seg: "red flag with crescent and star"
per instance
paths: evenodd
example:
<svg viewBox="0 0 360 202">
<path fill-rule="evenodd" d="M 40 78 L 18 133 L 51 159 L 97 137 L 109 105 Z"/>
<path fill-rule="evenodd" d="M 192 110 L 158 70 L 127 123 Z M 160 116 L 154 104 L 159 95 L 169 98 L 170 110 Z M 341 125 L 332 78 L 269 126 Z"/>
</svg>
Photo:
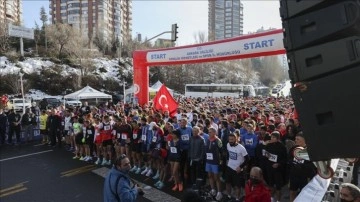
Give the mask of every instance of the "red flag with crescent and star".
<svg viewBox="0 0 360 202">
<path fill-rule="evenodd" d="M 161 110 L 163 112 L 168 110 L 171 117 L 175 116 L 178 106 L 178 104 L 174 99 L 167 89 L 165 85 L 163 84 L 155 96 L 153 100 L 153 108 L 157 110 Z"/>
</svg>

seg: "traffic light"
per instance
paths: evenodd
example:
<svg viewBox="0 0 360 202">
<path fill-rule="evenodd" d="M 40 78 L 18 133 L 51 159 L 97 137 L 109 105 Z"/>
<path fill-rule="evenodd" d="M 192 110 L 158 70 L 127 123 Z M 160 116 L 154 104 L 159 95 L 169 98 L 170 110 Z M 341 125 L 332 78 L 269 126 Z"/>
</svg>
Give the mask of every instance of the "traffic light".
<svg viewBox="0 0 360 202">
<path fill-rule="evenodd" d="M 176 41 L 178 37 L 177 34 L 178 34 L 177 30 L 178 28 L 177 24 L 172 24 L 171 39 L 171 41 Z"/>
</svg>

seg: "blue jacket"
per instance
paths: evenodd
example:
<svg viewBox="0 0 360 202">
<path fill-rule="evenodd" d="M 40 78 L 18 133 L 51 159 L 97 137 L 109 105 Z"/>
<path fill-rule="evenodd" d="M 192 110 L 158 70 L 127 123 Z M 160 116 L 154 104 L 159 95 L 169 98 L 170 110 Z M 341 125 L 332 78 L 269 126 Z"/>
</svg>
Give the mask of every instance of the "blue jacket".
<svg viewBox="0 0 360 202">
<path fill-rule="evenodd" d="M 245 147 L 250 157 L 254 157 L 255 155 L 255 150 L 258 143 L 258 137 L 253 133 L 247 133 L 242 136 L 242 142 L 244 143 L 244 147 Z"/>
<path fill-rule="evenodd" d="M 137 189 L 131 187 L 130 184 L 130 179 L 128 175 L 118 170 L 114 165 L 113 168 L 110 170 L 105 179 L 104 186 L 104 202 L 132 202 L 136 201 L 138 194 L 138 193 Z"/>
</svg>

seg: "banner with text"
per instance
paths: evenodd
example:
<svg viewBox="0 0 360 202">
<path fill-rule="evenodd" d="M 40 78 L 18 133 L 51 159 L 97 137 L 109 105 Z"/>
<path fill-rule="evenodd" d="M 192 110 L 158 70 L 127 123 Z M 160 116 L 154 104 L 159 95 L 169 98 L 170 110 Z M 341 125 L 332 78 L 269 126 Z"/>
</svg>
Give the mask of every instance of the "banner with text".
<svg viewBox="0 0 360 202">
<path fill-rule="evenodd" d="M 151 51 L 147 53 L 146 58 L 148 63 L 155 63 L 185 61 L 190 61 L 212 59 L 217 58 L 238 56 L 259 53 L 275 51 L 284 49 L 283 42 L 283 32 L 273 34 L 250 37 L 249 38 L 241 37 L 237 40 L 233 40 L 225 42 L 220 43 L 208 44 L 192 47 L 177 49 L 163 50 L 155 51 Z"/>
</svg>

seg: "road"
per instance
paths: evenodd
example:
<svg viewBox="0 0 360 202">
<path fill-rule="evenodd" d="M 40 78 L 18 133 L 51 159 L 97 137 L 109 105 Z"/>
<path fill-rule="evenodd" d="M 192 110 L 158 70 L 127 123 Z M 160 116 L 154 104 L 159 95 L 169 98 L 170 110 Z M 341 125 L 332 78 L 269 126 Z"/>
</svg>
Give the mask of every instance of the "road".
<svg viewBox="0 0 360 202">
<path fill-rule="evenodd" d="M 55 148 L 33 144 L 28 145 L 14 146 L 4 146 L 0 147 L 0 201 L 3 202 L 83 202 L 96 202 L 103 201 L 103 184 L 104 178 L 101 176 L 92 172 L 103 168 L 77 160 L 72 160 L 72 153 L 68 152 L 62 148 Z M 144 202 L 148 202 L 149 200 L 141 197 L 138 201 Z"/>
<path fill-rule="evenodd" d="M 12 146 L 6 145 L 0 147 L 0 202 L 65 202 L 96 202 L 103 201 L 103 185 L 104 177 L 111 167 L 97 166 L 92 163 L 88 163 L 81 161 L 72 159 L 73 154 L 67 151 L 63 148 L 54 148 L 34 143 L 17 146 Z M 161 190 L 151 187 L 155 182 L 153 179 L 131 173 L 131 177 L 144 187 L 146 188 L 144 197 L 138 199 L 139 202 L 159 201 L 164 202 L 179 202 L 182 196 L 182 192 L 173 192 L 171 189 L 172 184 L 167 182 L 165 187 Z M 289 201 L 287 188 L 284 188 L 283 201 Z"/>
</svg>

